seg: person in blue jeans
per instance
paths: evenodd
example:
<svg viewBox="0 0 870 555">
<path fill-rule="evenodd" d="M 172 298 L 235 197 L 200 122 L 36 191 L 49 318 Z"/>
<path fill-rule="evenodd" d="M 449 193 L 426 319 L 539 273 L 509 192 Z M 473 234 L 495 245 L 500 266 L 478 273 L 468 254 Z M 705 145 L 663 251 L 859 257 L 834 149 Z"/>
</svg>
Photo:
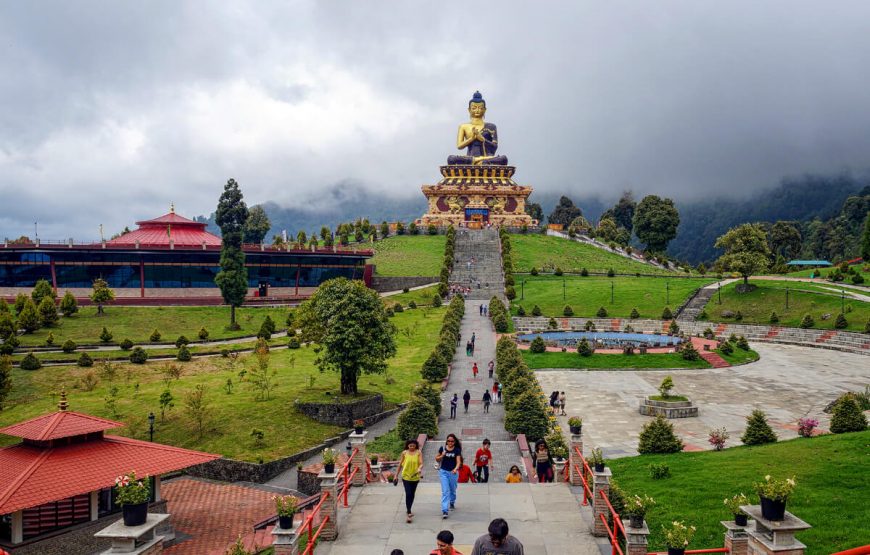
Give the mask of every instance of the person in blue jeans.
<svg viewBox="0 0 870 555">
<path fill-rule="evenodd" d="M 449 510 L 455 509 L 456 494 L 458 479 L 458 471 L 463 464 L 461 444 L 456 435 L 452 433 L 447 436 L 445 442 L 445 446 L 439 448 L 436 460 L 439 464 L 439 476 L 441 487 L 441 502 L 442 518 L 447 519 Z"/>
</svg>

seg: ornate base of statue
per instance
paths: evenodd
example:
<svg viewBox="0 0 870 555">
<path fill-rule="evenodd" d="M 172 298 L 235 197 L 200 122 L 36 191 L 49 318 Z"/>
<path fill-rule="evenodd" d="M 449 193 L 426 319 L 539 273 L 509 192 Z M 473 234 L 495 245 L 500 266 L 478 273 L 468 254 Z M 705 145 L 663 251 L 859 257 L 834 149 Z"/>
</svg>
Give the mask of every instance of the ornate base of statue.
<svg viewBox="0 0 870 555">
<path fill-rule="evenodd" d="M 537 224 L 525 211 L 525 204 L 528 197 L 532 192 L 532 187 L 519 185 L 512 178 L 515 171 L 514 166 L 481 164 L 482 165 L 449 165 L 440 167 L 443 178 L 436 185 L 423 185 L 422 190 L 428 201 L 428 210 L 418 222 L 423 225 L 433 224 L 439 226 L 447 225 L 477 227 L 489 224 L 516 227 Z"/>
</svg>

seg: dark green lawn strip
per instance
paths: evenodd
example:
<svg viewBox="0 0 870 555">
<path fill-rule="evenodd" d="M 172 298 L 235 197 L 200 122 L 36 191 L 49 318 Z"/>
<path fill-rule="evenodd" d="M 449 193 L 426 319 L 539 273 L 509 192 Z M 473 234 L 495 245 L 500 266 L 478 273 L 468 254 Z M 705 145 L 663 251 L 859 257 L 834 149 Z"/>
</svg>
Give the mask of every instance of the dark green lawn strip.
<svg viewBox="0 0 870 555">
<path fill-rule="evenodd" d="M 807 555 L 822 555 L 866 544 L 868 540 L 866 523 L 870 521 L 870 506 L 867 502 L 870 480 L 868 465 L 870 458 L 870 431 L 856 433 L 822 436 L 810 439 L 801 438 L 764 446 L 731 448 L 720 452 L 712 451 L 630 457 L 608 461 L 615 480 L 625 492 L 651 495 L 657 503 L 646 516 L 651 532 L 649 550 L 664 550 L 661 531 L 663 525 L 674 520 L 683 520 L 698 527 L 697 534 L 689 549 L 722 547 L 724 529 L 718 521 L 731 519 L 723 503 L 723 498 L 742 492 L 749 496 L 752 503 L 758 503 L 751 484 L 768 474 L 778 477 L 796 476 L 797 488 L 786 508 L 812 525 L 812 529 L 799 533 L 797 538 L 808 545 Z M 672 477 L 661 480 L 651 480 L 648 467 L 652 462 L 669 464 Z"/>
<path fill-rule="evenodd" d="M 688 368 L 710 368 L 709 364 L 702 359 L 697 361 L 685 361 L 680 354 L 674 353 L 636 355 L 608 354 L 594 354 L 589 357 L 581 357 L 575 352 L 549 352 L 536 354 L 526 350 L 521 351 L 524 359 L 531 369 L 552 368 L 587 369 L 655 369 Z"/>
</svg>

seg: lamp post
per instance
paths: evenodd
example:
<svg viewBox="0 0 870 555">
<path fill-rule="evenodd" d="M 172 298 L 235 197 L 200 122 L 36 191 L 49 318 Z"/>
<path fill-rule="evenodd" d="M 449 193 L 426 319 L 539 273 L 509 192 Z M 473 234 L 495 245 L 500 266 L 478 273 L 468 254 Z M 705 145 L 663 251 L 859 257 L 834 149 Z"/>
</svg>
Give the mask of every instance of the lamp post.
<svg viewBox="0 0 870 555">
<path fill-rule="evenodd" d="M 611 281 L 611 304 L 615 303 L 614 302 L 614 283 L 615 282 Z"/>
<path fill-rule="evenodd" d="M 155 416 L 153 412 L 152 412 L 148 415 L 149 429 L 149 441 L 153 442 L 154 428 Z"/>
<path fill-rule="evenodd" d="M 668 306 L 670 305 L 669 298 L 669 282 L 666 282 L 666 305 Z"/>
<path fill-rule="evenodd" d="M 786 287 L 786 300 L 785 307 L 787 311 L 789 307 L 789 289 L 790 288 Z"/>
<path fill-rule="evenodd" d="M 717 281 L 718 302 L 718 304 L 722 305 L 721 304 L 721 283 Z"/>
<path fill-rule="evenodd" d="M 563 301 L 566 300 L 566 278 L 563 277 Z"/>
<path fill-rule="evenodd" d="M 845 290 L 843 289 L 841 289 L 841 314 L 844 314 L 844 306 Z"/>
<path fill-rule="evenodd" d="M 352 442 L 348 441 L 345 448 L 346 448 L 347 459 L 350 460 L 353 448 L 351 443 Z"/>
<path fill-rule="evenodd" d="M 521 300 L 524 300 L 524 286 L 526 281 L 524 278 L 521 283 Z"/>
</svg>

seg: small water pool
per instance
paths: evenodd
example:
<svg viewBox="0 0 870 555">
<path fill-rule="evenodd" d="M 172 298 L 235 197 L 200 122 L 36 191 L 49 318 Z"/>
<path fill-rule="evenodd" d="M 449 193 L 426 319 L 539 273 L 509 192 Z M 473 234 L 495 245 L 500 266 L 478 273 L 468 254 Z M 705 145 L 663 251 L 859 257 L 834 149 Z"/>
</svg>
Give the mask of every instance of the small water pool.
<svg viewBox="0 0 870 555">
<path fill-rule="evenodd" d="M 673 336 L 637 333 L 632 332 L 564 331 L 548 331 L 544 332 L 522 334 L 517 337 L 521 341 L 532 341 L 535 337 L 540 336 L 547 342 L 554 342 L 561 346 L 576 346 L 579 341 L 584 338 L 595 345 L 612 346 L 622 346 L 630 344 L 636 346 L 646 345 L 648 347 L 671 347 L 681 343 L 681 338 Z"/>
</svg>

